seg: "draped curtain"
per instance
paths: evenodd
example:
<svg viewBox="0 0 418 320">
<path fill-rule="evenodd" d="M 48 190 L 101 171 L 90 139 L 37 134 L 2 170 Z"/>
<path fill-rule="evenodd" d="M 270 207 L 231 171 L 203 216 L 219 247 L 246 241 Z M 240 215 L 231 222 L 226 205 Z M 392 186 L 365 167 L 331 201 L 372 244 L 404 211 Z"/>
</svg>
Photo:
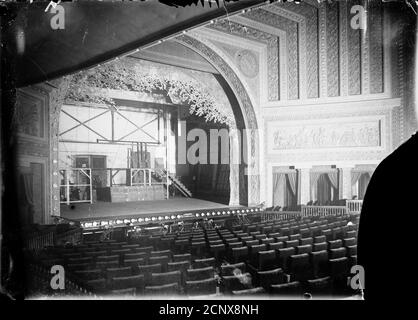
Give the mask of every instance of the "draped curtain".
<svg viewBox="0 0 418 320">
<path fill-rule="evenodd" d="M 311 200 L 315 202 L 315 201 L 319 199 L 317 197 L 318 185 L 318 181 L 321 175 L 321 172 L 311 172 L 310 175 L 310 186 L 311 196 Z"/>
<path fill-rule="evenodd" d="M 334 172 L 329 172 L 328 175 L 329 180 L 333 189 L 333 195 L 332 200 L 334 201 L 339 199 L 339 186 L 338 175 L 338 171 L 332 171 Z"/>
<path fill-rule="evenodd" d="M 278 173 L 273 173 L 273 206 L 279 206 L 283 207 L 284 205 L 284 194 L 285 196 L 284 189 L 284 185 L 286 177 L 285 173 L 276 172 Z"/>
<path fill-rule="evenodd" d="M 325 172 L 319 176 L 317 184 L 317 199 L 319 203 L 319 205 L 326 205 L 331 199 L 331 189 L 332 185 L 328 176 Z"/>
<path fill-rule="evenodd" d="M 28 173 L 24 173 L 26 174 L 22 174 L 23 185 L 24 191 L 25 199 L 28 205 L 32 206 L 34 204 L 33 201 L 33 179 L 32 174 Z"/>
<path fill-rule="evenodd" d="M 286 207 L 291 208 L 295 207 L 297 203 L 297 176 L 296 172 L 286 173 L 286 184 L 285 203 Z"/>
<path fill-rule="evenodd" d="M 370 174 L 366 172 L 367 173 L 363 173 L 359 179 L 359 193 L 358 195 L 361 200 L 363 199 L 367 189 L 367 187 L 370 181 Z"/>
</svg>

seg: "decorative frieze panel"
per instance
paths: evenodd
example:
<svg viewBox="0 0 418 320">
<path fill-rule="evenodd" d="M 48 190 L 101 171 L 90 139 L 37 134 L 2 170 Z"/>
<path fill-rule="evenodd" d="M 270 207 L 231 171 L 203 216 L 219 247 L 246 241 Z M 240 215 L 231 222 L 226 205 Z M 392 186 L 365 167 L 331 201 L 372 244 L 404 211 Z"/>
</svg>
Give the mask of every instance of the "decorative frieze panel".
<svg viewBox="0 0 418 320">
<path fill-rule="evenodd" d="M 315 121 L 309 120 L 302 123 L 300 121 L 278 122 L 270 122 L 268 126 L 267 133 L 269 140 L 269 151 L 274 152 L 285 150 L 299 150 L 326 149 L 347 148 L 370 147 L 370 148 L 381 147 L 381 121 L 377 119 L 364 120 L 358 119 L 355 121 L 351 119 L 337 118 L 331 123 L 320 121 Z"/>
</svg>

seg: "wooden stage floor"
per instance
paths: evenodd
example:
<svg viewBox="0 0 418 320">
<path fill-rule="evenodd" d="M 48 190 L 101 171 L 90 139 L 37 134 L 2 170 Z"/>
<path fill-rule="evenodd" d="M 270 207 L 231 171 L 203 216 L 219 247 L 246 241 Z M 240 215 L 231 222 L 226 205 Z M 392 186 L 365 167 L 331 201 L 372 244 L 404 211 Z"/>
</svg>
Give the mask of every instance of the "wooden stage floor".
<svg viewBox="0 0 418 320">
<path fill-rule="evenodd" d="M 83 203 L 74 204 L 71 210 L 71 206 L 61 205 L 61 217 L 79 221 L 113 217 L 118 218 L 137 216 L 144 216 L 175 213 L 202 210 L 224 209 L 229 207 L 227 205 L 209 201 L 191 198 L 176 198 L 172 199 L 166 200 L 142 201 L 118 203 L 102 202 L 98 202 L 93 204 Z"/>
</svg>

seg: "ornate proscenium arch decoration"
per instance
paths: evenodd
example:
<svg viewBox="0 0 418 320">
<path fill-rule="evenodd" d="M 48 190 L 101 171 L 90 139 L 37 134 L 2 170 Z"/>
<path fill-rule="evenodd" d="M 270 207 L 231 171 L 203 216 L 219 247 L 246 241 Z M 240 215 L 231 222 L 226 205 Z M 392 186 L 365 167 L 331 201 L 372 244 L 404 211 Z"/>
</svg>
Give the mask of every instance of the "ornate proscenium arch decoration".
<svg viewBox="0 0 418 320">
<path fill-rule="evenodd" d="M 240 189 L 240 199 L 247 199 L 248 205 L 258 205 L 260 197 L 259 154 L 258 141 L 258 127 L 256 117 L 252 103 L 248 94 L 240 80 L 232 69 L 219 55 L 206 45 L 200 41 L 187 35 L 183 35 L 175 38 L 175 40 L 198 53 L 205 58 L 219 71 L 233 91 L 238 100 L 239 106 L 239 110 L 232 105 L 233 111 L 237 121 L 238 129 L 246 129 L 249 137 L 247 135 L 247 145 L 244 151 L 246 150 L 247 160 L 248 167 L 244 171 L 248 178 L 248 187 L 243 189 L 241 182 Z M 244 127 L 239 126 L 238 118 L 243 118 L 243 122 Z M 238 185 L 239 180 L 231 181 L 231 184 L 237 183 Z M 243 166 L 240 166 L 240 177 L 242 173 Z M 233 186 L 231 185 L 231 193 Z"/>
</svg>

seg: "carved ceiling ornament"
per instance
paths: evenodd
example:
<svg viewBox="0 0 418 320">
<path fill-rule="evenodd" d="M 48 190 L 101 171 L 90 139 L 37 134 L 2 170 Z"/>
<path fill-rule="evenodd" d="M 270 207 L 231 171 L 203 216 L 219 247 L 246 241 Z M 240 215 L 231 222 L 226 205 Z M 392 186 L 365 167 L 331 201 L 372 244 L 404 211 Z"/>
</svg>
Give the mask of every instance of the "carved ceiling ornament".
<svg viewBox="0 0 418 320">
<path fill-rule="evenodd" d="M 244 50 L 238 51 L 235 57 L 237 63 L 240 70 L 246 77 L 253 78 L 257 76 L 259 72 L 259 64 L 257 56 L 251 51 L 246 49 Z"/>
</svg>

